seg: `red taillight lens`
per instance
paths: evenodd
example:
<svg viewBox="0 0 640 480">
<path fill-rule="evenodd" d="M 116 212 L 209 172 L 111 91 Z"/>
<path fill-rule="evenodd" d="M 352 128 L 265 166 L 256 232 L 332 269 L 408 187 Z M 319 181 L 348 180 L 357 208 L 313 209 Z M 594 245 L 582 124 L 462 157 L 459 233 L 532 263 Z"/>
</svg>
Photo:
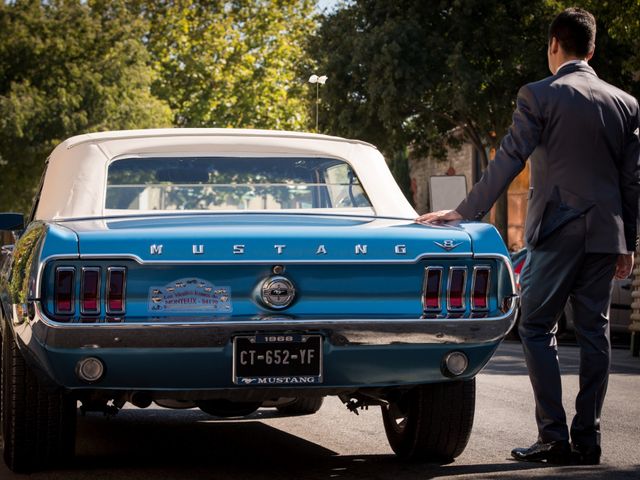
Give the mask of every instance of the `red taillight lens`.
<svg viewBox="0 0 640 480">
<path fill-rule="evenodd" d="M 449 310 L 465 310 L 465 302 L 464 295 L 465 297 L 466 277 L 467 271 L 466 267 L 451 267 L 449 273 L 448 305 Z"/>
<path fill-rule="evenodd" d="M 96 267 L 96 268 L 82 268 L 81 295 L 81 313 L 86 314 L 96 314 L 100 313 L 100 278 L 101 276 L 100 269 Z"/>
<path fill-rule="evenodd" d="M 474 274 L 472 292 L 472 309 L 477 310 L 488 310 L 488 299 L 490 276 L 490 269 L 487 267 L 476 267 L 474 270 Z"/>
<path fill-rule="evenodd" d="M 441 305 L 440 298 L 441 290 L 442 268 L 438 267 L 427 267 L 425 270 L 425 274 L 423 300 L 423 309 L 426 311 L 437 311 L 441 310 Z"/>
<path fill-rule="evenodd" d="M 56 314 L 69 315 L 73 314 L 75 309 L 74 293 L 75 287 L 75 269 L 72 267 L 57 267 L 55 274 L 55 285 L 54 292 L 55 312 Z"/>
<path fill-rule="evenodd" d="M 526 258 L 526 257 L 519 259 L 514 266 L 514 273 L 516 274 L 520 274 L 525 262 Z"/>
<path fill-rule="evenodd" d="M 513 265 L 514 269 L 514 275 L 516 284 L 516 288 L 519 292 L 520 288 L 520 275 L 526 260 L 526 256 L 525 256 L 515 261 L 517 262 Z"/>
<path fill-rule="evenodd" d="M 107 314 L 120 314 L 124 313 L 125 299 L 126 273 L 126 269 L 119 267 L 112 267 L 108 269 L 107 280 Z"/>
</svg>

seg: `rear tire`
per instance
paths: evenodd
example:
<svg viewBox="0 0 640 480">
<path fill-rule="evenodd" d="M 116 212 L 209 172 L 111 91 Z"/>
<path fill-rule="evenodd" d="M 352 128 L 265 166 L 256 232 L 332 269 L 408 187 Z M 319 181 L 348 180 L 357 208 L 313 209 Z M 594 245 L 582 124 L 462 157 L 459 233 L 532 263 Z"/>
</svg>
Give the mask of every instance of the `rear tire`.
<svg viewBox="0 0 640 480">
<path fill-rule="evenodd" d="M 401 398 L 382 407 L 383 422 L 390 446 L 400 459 L 412 461 L 424 461 L 447 462 L 460 455 L 467 445 L 473 424 L 475 405 L 475 379 L 418 386 L 403 394 Z"/>
<path fill-rule="evenodd" d="M 516 312 L 516 319 L 512 328 L 506 336 L 505 339 L 508 340 L 514 340 L 520 342 L 521 342 L 521 338 L 519 332 L 519 328 L 521 317 L 520 309 L 519 308 Z"/>
<path fill-rule="evenodd" d="M 25 473 L 63 464 L 73 457 L 75 446 L 76 420 L 76 401 L 62 392 L 51 392 L 46 389 L 27 365 L 9 331 L 5 330 L 2 336 L 2 346 L 0 370 L 2 393 L 2 406 L 0 414 L 4 444 L 4 459 L 9 469 L 17 473 Z"/>
<path fill-rule="evenodd" d="M 277 407 L 277 410 L 281 413 L 289 415 L 307 415 L 316 413 L 321 407 L 324 401 L 324 397 L 300 397 L 287 404 Z"/>
</svg>

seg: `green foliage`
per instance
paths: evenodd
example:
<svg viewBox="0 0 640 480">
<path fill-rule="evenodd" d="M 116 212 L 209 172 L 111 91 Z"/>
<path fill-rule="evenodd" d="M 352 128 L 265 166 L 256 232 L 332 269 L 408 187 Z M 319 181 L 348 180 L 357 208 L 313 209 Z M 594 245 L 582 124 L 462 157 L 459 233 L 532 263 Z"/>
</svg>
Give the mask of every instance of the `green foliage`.
<svg viewBox="0 0 640 480">
<path fill-rule="evenodd" d="M 44 2 L 32 0 L 19 0 L 10 3 L 0 2 L 0 182 L 0 210 L 18 210 L 27 212 L 47 155 L 56 144 L 71 135 L 100 130 L 169 126 L 171 115 L 168 105 L 151 95 L 150 86 L 155 74 L 148 64 L 150 57 L 141 39 L 146 29 L 144 20 L 129 11 L 122 0 L 56 0 Z"/>
<path fill-rule="evenodd" d="M 171 126 L 222 126 L 291 129 L 302 129 L 308 126 L 306 84 L 301 78 L 301 65 L 305 65 L 303 41 L 315 27 L 314 0 L 187 0 L 183 1 L 121 0 L 17 0 L 13 2 L 0 2 L 0 200 L 0 210 L 28 210 L 45 158 L 55 145 L 69 136 L 93 131 Z"/>
<path fill-rule="evenodd" d="M 303 44 L 306 37 L 315 27 L 313 0 L 210 0 L 168 0 L 161 2 L 143 2 L 142 10 L 151 23 L 147 42 L 160 78 L 154 83 L 154 91 L 159 97 L 167 100 L 175 113 L 174 122 L 177 126 L 269 128 L 299 130 L 308 127 L 306 85 L 299 75 L 299 66 L 304 56 Z"/>
<path fill-rule="evenodd" d="M 331 133 L 366 139 L 392 154 L 408 145 L 422 153 L 442 156 L 446 145 L 456 144 L 457 132 L 462 132 L 480 153 L 486 166 L 488 148 L 496 146 L 509 127 L 518 89 L 524 84 L 549 76 L 546 54 L 548 26 L 552 18 L 570 4 L 577 3 L 593 11 L 599 22 L 597 49 L 592 64 L 602 78 L 638 95 L 640 64 L 640 1 L 622 0 L 618 2 L 530 0 L 396 0 L 356 0 L 324 18 L 316 36 L 310 43 L 309 52 L 318 64 L 318 70 L 331 77 L 323 93 L 324 105 L 320 121 Z"/>
<path fill-rule="evenodd" d="M 582 7 L 590 11 L 596 17 L 597 25 L 596 50 L 593 58 L 590 63 L 601 78 L 633 94 L 636 98 L 640 98 L 640 0 L 618 0 L 614 1 L 576 0 L 575 1 L 553 2 L 558 5 L 557 11 L 572 6 Z"/>
<path fill-rule="evenodd" d="M 47 154 L 58 142 L 74 134 L 101 130 L 170 126 L 237 127 L 307 129 L 313 124 L 315 93 L 305 82 L 310 73 L 327 74 L 330 80 L 320 88 L 320 130 L 370 141 L 394 157 L 392 168 L 406 181 L 406 155 L 395 154 L 408 147 L 442 156 L 447 145 L 456 145 L 460 130 L 486 158 L 487 147 L 495 146 L 509 126 L 517 89 L 523 84 L 546 76 L 546 34 L 550 19 L 564 7 L 575 4 L 591 10 L 598 19 L 597 51 L 591 63 L 602 78 L 640 96 L 640 1 L 552 0 L 360 0 L 345 3 L 323 19 L 318 32 L 313 0 L 17 0 L 0 4 L 0 210 L 27 211 Z"/>
<path fill-rule="evenodd" d="M 455 128 L 461 129 L 480 151 L 497 142 L 492 132 L 504 133 L 509 125 L 518 86 L 544 75 L 545 63 L 546 25 L 550 14 L 548 6 L 542 1 L 465 0 L 461 1 L 360 0 L 325 18 L 309 53 L 319 62 L 319 69 L 333 78 L 326 91 L 327 108 L 321 120 L 333 132 L 367 139 L 390 153 L 410 144 L 420 151 L 443 155 L 445 145 L 455 141 Z"/>
<path fill-rule="evenodd" d="M 409 202 L 413 204 L 413 193 L 411 187 L 411 182 L 408 159 L 408 152 L 406 148 L 395 152 L 389 157 L 388 161 L 389 167 L 393 176 L 404 195 Z"/>
</svg>

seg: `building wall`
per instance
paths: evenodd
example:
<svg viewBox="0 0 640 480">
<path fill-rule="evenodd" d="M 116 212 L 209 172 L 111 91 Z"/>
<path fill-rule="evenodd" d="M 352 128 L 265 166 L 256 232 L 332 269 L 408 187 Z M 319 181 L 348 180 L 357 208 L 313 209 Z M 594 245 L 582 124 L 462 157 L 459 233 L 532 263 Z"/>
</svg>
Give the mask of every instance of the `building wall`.
<svg viewBox="0 0 640 480">
<path fill-rule="evenodd" d="M 439 160 L 432 158 L 419 157 L 410 153 L 409 158 L 409 168 L 413 197 L 413 203 L 417 212 L 421 214 L 431 210 L 429 202 L 429 180 L 431 176 L 454 175 L 465 175 L 467 183 L 467 192 L 471 190 L 473 151 L 473 146 L 469 143 L 464 143 L 458 151 L 449 147 L 446 160 Z"/>
<path fill-rule="evenodd" d="M 508 191 L 508 238 L 507 247 L 511 250 L 517 250 L 524 247 L 524 227 L 526 216 L 529 186 L 529 164 L 527 163 L 524 170 L 514 179 Z"/>
<path fill-rule="evenodd" d="M 421 214 L 431 210 L 429 203 L 429 180 L 432 175 L 465 175 L 467 183 L 467 191 L 471 191 L 473 175 L 472 171 L 474 146 L 465 142 L 459 150 L 448 148 L 446 160 L 437 160 L 433 158 L 425 158 L 409 153 L 409 168 L 413 197 L 413 203 L 417 212 Z M 507 247 L 511 250 L 518 250 L 524 246 L 524 227 L 526 215 L 529 181 L 529 170 L 528 165 L 512 183 L 508 191 L 508 232 Z"/>
</svg>

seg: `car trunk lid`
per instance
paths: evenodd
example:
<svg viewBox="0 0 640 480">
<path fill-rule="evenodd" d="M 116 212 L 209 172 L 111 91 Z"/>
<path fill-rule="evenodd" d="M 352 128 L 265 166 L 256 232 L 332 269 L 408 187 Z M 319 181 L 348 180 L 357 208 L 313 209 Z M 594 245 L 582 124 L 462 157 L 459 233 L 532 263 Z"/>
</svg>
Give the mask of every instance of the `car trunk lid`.
<svg viewBox="0 0 640 480">
<path fill-rule="evenodd" d="M 419 318 L 424 312 L 423 291 L 426 267 L 436 267 L 446 272 L 440 277 L 443 312 L 447 301 L 446 292 L 447 272 L 452 268 L 466 268 L 471 254 L 471 242 L 468 234 L 456 227 L 426 227 L 405 219 L 318 215 L 190 215 L 65 222 L 78 236 L 80 258 L 75 260 L 57 259 L 49 265 L 44 277 L 45 304 L 48 312 L 55 312 L 54 292 L 59 279 L 77 283 L 63 300 L 75 302 L 75 308 L 62 317 L 72 321 L 98 322 L 201 321 L 227 319 L 260 319 L 266 316 L 283 315 L 293 318 L 358 318 L 362 317 Z M 98 307 L 98 311 L 83 308 L 87 287 L 92 294 L 85 304 Z M 473 273 L 470 268 L 465 278 L 470 291 Z"/>
<path fill-rule="evenodd" d="M 190 215 L 147 217 L 66 223 L 78 234 L 80 256 L 87 258 L 95 255 L 130 256 L 142 263 L 151 262 L 239 263 L 306 262 L 361 262 L 414 261 L 421 256 L 453 252 L 457 254 L 470 254 L 472 247 L 469 235 L 461 229 L 453 227 L 427 227 L 406 219 L 399 219 L 328 215 L 238 214 L 220 214 L 216 215 Z"/>
</svg>

